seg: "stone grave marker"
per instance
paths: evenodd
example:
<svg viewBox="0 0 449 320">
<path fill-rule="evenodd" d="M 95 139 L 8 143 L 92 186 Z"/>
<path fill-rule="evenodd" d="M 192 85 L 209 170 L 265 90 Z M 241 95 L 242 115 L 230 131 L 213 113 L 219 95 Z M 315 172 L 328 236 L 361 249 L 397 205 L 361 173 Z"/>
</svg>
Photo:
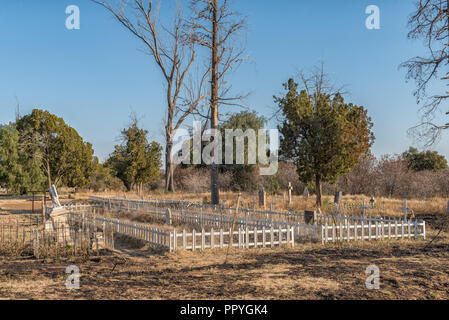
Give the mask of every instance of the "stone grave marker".
<svg viewBox="0 0 449 320">
<path fill-rule="evenodd" d="M 169 225 L 173 224 L 172 223 L 172 217 L 171 210 L 169 209 L 167 209 L 166 214 L 166 223 Z"/>
<path fill-rule="evenodd" d="M 305 223 L 311 225 L 315 225 L 317 221 L 317 212 L 315 211 L 305 211 L 304 215 Z"/>
<path fill-rule="evenodd" d="M 292 192 L 293 188 L 291 182 L 289 182 L 288 187 L 288 204 L 291 205 L 292 205 Z"/>
<path fill-rule="evenodd" d="M 303 197 L 306 199 L 310 198 L 309 197 L 309 192 L 307 187 L 306 186 L 303 193 Z"/>
<path fill-rule="evenodd" d="M 262 184 L 261 183 L 259 190 L 259 206 L 265 209 L 266 203 L 266 193 Z"/>
</svg>

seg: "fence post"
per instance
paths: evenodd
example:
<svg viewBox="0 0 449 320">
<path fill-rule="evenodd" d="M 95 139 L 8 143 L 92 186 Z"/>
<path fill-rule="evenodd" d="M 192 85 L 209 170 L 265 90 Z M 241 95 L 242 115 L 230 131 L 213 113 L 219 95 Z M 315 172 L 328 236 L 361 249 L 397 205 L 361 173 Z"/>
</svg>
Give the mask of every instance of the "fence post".
<svg viewBox="0 0 449 320">
<path fill-rule="evenodd" d="M 326 227 L 322 226 L 321 227 L 321 243 L 323 244 L 325 243 L 324 232 L 324 228 Z"/>
<path fill-rule="evenodd" d="M 388 239 L 391 239 L 391 221 L 389 218 L 388 223 Z"/>
<path fill-rule="evenodd" d="M 347 242 L 350 242 L 350 223 L 347 219 L 346 221 L 347 235 Z"/>
<path fill-rule="evenodd" d="M 187 248 L 187 238 L 186 231 L 184 228 L 183 232 L 183 236 L 182 234 L 183 240 L 183 249 L 186 250 Z"/>
<path fill-rule="evenodd" d="M 426 238 L 426 223 L 423 219 L 422 223 L 423 225 L 423 235 L 425 241 Z"/>
<path fill-rule="evenodd" d="M 339 229 L 340 242 L 343 242 L 344 240 L 344 236 L 343 227 L 344 219 L 343 222 L 342 222 L 342 218 L 341 220 L 340 218 Z"/>
<path fill-rule="evenodd" d="M 258 232 L 257 227 L 254 227 L 254 248 L 257 248 L 258 246 Z"/>
<path fill-rule="evenodd" d="M 211 244 L 210 246 L 212 250 L 213 250 L 215 246 L 214 241 L 215 236 L 213 227 L 210 232 L 210 244 Z"/>
<path fill-rule="evenodd" d="M 374 222 L 374 226 L 376 229 L 376 240 L 379 240 L 379 221 L 378 223 L 377 218 Z"/>
<path fill-rule="evenodd" d="M 399 238 L 398 237 L 398 222 L 396 218 L 394 219 L 395 227 L 395 239 Z"/>
<path fill-rule="evenodd" d="M 364 218 L 361 218 L 361 233 L 362 241 L 365 241 L 365 229 L 364 220 L 365 222 Z"/>
<path fill-rule="evenodd" d="M 408 221 L 407 219 L 408 229 L 408 239 L 411 239 L 411 225 L 412 223 L 410 218 Z"/>
<path fill-rule="evenodd" d="M 282 244 L 282 229 L 281 224 L 279 224 L 278 229 L 278 245 L 281 246 Z"/>
<path fill-rule="evenodd" d="M 240 250 L 241 247 L 241 229 L 239 226 L 238 235 L 238 246 Z"/>
<path fill-rule="evenodd" d="M 173 231 L 173 250 L 176 251 L 177 249 L 177 233 L 175 228 Z"/>
<path fill-rule="evenodd" d="M 368 233 L 369 231 L 368 236 L 368 240 L 371 241 L 372 235 L 372 223 L 370 219 L 368 223 L 369 228 Z"/>
<path fill-rule="evenodd" d="M 262 233 L 262 244 L 263 248 L 266 248 L 266 228 L 267 227 L 263 226 Z"/>
<path fill-rule="evenodd" d="M 291 230 L 291 241 L 292 249 L 295 245 L 295 239 L 294 228 L 292 225 Z"/>
<path fill-rule="evenodd" d="M 400 219 L 401 225 L 401 237 L 403 240 L 405 231 L 404 220 L 402 219 Z"/>
</svg>

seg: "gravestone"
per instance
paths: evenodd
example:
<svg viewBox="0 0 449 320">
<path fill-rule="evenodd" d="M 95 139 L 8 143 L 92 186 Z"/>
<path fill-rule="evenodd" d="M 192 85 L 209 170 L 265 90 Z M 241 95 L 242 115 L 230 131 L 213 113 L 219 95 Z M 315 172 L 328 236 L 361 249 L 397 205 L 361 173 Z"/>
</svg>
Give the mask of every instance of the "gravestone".
<svg viewBox="0 0 449 320">
<path fill-rule="evenodd" d="M 265 209 L 266 203 L 266 193 L 262 184 L 261 183 L 259 190 L 259 206 Z"/>
<path fill-rule="evenodd" d="M 375 200 L 373 195 L 370 200 L 370 204 L 372 208 L 374 208 Z"/>
<path fill-rule="evenodd" d="M 288 204 L 291 205 L 292 203 L 292 192 L 293 188 L 291 182 L 289 182 L 288 187 Z"/>
<path fill-rule="evenodd" d="M 334 202 L 335 204 L 339 204 L 340 200 L 341 200 L 343 195 L 341 191 L 337 191 L 334 196 Z"/>
<path fill-rule="evenodd" d="M 172 217 L 171 210 L 169 209 L 167 209 L 166 214 L 166 224 L 171 225 L 172 223 Z"/>
<path fill-rule="evenodd" d="M 58 194 L 55 185 L 52 185 L 49 191 L 51 195 L 52 201 L 52 209 L 50 210 L 49 217 L 45 222 L 44 231 L 49 232 L 55 233 L 58 242 L 66 241 L 70 243 L 71 239 L 70 232 L 70 227 L 68 219 L 69 212 L 66 208 L 62 207 L 60 203 Z"/>
<path fill-rule="evenodd" d="M 317 212 L 315 211 L 305 211 L 304 216 L 305 223 L 311 225 L 315 225 L 317 221 Z"/>
<path fill-rule="evenodd" d="M 306 186 L 303 193 L 303 197 L 306 199 L 310 198 L 309 197 L 309 192 L 307 187 Z"/>
<path fill-rule="evenodd" d="M 53 208 L 60 207 L 61 207 L 61 205 L 59 201 L 59 197 L 55 185 L 52 185 L 50 189 L 50 192 L 52 203 Z"/>
</svg>

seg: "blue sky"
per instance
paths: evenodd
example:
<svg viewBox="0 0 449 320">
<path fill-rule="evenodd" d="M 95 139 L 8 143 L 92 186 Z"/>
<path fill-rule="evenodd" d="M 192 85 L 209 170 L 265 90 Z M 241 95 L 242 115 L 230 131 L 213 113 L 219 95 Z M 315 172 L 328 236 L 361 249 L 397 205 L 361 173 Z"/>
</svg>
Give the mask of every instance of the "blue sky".
<svg viewBox="0 0 449 320">
<path fill-rule="evenodd" d="M 15 115 L 16 95 L 20 101 L 22 114 L 30 112 L 35 107 L 46 109 L 62 117 L 82 135 L 85 140 L 92 142 L 97 156 L 103 160 L 113 149 L 118 140 L 120 130 L 128 124 L 131 111 L 136 112 L 153 140 L 163 142 L 162 123 L 165 107 L 161 74 L 149 56 L 141 52 L 142 45 L 125 30 L 102 8 L 88 0 L 2 0 L 0 12 L 0 123 L 13 122 Z M 405 83 L 405 70 L 398 70 L 399 64 L 411 57 L 425 53 L 423 43 L 407 40 L 407 20 L 414 7 L 414 0 L 323 0 L 319 1 L 291 0 L 235 0 L 234 7 L 241 13 L 249 16 L 248 51 L 253 63 L 244 65 L 230 79 L 239 92 L 252 92 L 245 104 L 263 115 L 270 116 L 274 107 L 272 95 L 282 93 L 282 84 L 299 69 L 309 69 L 323 61 L 327 70 L 336 82 L 346 86 L 347 100 L 366 107 L 373 119 L 376 138 L 373 153 L 377 156 L 388 153 L 400 153 L 413 144 L 406 131 L 418 121 L 418 107 L 412 94 L 414 83 Z M 368 30 L 365 26 L 365 8 L 372 4 L 379 6 L 381 13 L 381 30 Z M 67 5 L 77 5 L 81 12 L 81 29 L 69 31 L 65 27 Z M 449 142 L 445 134 L 435 149 L 449 157 Z M 162 4 L 163 8 L 173 1 L 164 0 Z"/>
</svg>

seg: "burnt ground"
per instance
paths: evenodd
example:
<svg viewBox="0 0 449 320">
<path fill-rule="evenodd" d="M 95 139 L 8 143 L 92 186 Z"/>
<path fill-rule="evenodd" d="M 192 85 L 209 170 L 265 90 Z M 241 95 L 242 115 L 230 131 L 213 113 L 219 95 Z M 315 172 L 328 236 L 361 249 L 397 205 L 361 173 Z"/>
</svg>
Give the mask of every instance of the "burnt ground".
<svg viewBox="0 0 449 320">
<path fill-rule="evenodd" d="M 36 260 L 31 257 L 24 257 L 17 259 L 0 258 L 0 298 L 7 299 L 449 299 L 449 244 L 438 241 L 426 249 L 427 241 L 416 241 L 390 242 L 386 241 L 377 243 L 330 245 L 325 246 L 305 244 L 293 249 L 266 249 L 230 252 L 228 264 L 224 264 L 226 251 L 157 253 L 145 248 L 133 249 L 127 252 L 109 252 L 99 256 Z M 81 270 L 81 290 L 69 291 L 65 286 L 66 266 L 76 264 Z M 365 283 L 367 276 L 364 271 L 371 264 L 380 268 L 380 290 L 367 290 Z"/>
<path fill-rule="evenodd" d="M 334 244 L 300 244 L 293 248 L 237 250 L 231 251 L 225 265 L 226 250 L 195 252 L 160 253 L 124 240 L 115 252 L 105 251 L 96 256 L 36 260 L 29 252 L 23 251 L 21 257 L 14 257 L 0 250 L 0 299 L 189 299 L 270 299 L 445 299 L 449 299 L 449 240 L 446 226 L 437 238 L 433 239 L 446 218 L 439 214 L 427 214 L 418 216 L 428 222 L 428 240 L 413 240 Z M 66 277 L 65 270 L 68 265 L 77 265 L 81 270 L 80 290 L 68 290 L 65 285 Z M 376 265 L 380 271 L 380 290 L 367 290 L 365 282 L 368 276 L 365 272 L 369 265 Z"/>
</svg>

